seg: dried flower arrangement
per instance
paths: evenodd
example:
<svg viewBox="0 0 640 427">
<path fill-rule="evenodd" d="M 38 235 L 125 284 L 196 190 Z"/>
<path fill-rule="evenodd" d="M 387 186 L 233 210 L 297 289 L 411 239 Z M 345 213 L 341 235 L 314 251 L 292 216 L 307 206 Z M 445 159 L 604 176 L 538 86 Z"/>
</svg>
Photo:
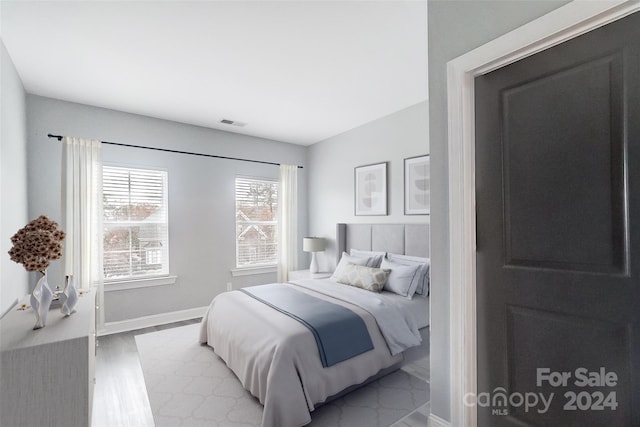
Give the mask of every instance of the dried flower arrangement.
<svg viewBox="0 0 640 427">
<path fill-rule="evenodd" d="M 62 254 L 62 242 L 66 235 L 64 231 L 58 229 L 58 223 L 49 219 L 47 216 L 42 215 L 16 232 L 11 238 L 13 246 L 8 252 L 12 261 L 22 264 L 27 271 L 38 271 L 44 274 L 49 265 L 51 260 L 55 260 L 61 258 Z"/>
</svg>

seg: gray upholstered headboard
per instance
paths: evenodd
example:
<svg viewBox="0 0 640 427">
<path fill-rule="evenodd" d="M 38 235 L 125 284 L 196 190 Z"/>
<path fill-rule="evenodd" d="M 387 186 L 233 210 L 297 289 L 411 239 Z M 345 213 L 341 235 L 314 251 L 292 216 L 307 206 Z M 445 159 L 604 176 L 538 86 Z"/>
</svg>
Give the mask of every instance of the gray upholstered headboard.
<svg viewBox="0 0 640 427">
<path fill-rule="evenodd" d="M 429 224 L 350 224 L 338 223 L 336 235 L 337 253 L 338 262 L 343 251 L 348 253 L 350 249 L 356 249 L 372 251 L 382 251 L 392 253 L 423 257 L 429 257 Z"/>
</svg>

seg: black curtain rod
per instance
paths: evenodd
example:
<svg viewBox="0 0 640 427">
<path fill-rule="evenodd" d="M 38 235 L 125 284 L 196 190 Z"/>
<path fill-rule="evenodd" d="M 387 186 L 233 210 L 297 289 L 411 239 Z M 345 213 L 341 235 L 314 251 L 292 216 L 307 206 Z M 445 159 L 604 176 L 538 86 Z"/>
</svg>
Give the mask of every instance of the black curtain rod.
<svg viewBox="0 0 640 427">
<path fill-rule="evenodd" d="M 263 161 L 239 158 L 230 157 L 208 154 L 198 153 L 183 151 L 159 148 L 154 147 L 142 146 L 120 143 L 105 141 L 100 141 L 104 144 L 136 148 L 146 149 L 166 152 L 182 154 L 194 155 L 199 156 L 241 161 L 248 162 L 272 165 L 280 166 L 280 163 L 269 162 Z M 48 134 L 47 136 L 50 138 L 56 138 L 58 141 L 62 141 L 63 136 L 59 135 Z M 297 165 L 298 168 L 302 169 L 304 167 Z"/>
</svg>

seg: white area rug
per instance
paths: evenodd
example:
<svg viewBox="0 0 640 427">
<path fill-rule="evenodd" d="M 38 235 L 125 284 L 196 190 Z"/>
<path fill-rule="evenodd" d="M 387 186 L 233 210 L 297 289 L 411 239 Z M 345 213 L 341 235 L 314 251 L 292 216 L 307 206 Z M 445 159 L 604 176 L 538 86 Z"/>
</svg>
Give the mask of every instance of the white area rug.
<svg viewBox="0 0 640 427">
<path fill-rule="evenodd" d="M 243 388 L 234 374 L 209 346 L 198 344 L 199 323 L 181 327 L 136 336 L 136 342 L 156 427 L 181 426 L 221 427 L 234 426 L 253 427 L 260 426 L 262 415 L 262 405 Z M 429 390 L 426 382 L 403 371 L 399 370 L 313 411 L 311 427 L 388 427 L 429 400 Z"/>
</svg>

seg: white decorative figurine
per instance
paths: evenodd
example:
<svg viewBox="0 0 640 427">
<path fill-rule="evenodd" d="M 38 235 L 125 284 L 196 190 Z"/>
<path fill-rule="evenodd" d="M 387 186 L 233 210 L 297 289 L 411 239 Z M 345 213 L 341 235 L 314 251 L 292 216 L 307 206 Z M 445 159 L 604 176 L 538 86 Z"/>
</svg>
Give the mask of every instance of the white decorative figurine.
<svg viewBox="0 0 640 427">
<path fill-rule="evenodd" d="M 67 275 L 66 278 L 65 288 L 60 295 L 61 307 L 61 312 L 66 316 L 70 315 L 75 311 L 74 309 L 78 301 L 78 295 L 77 290 L 75 286 L 75 281 L 73 275 Z"/>
<path fill-rule="evenodd" d="M 46 326 L 47 315 L 54 295 L 48 285 L 46 270 L 42 272 L 42 276 L 38 281 L 32 292 L 30 299 L 30 302 L 36 316 L 36 323 L 33 329 L 35 330 Z"/>
</svg>

